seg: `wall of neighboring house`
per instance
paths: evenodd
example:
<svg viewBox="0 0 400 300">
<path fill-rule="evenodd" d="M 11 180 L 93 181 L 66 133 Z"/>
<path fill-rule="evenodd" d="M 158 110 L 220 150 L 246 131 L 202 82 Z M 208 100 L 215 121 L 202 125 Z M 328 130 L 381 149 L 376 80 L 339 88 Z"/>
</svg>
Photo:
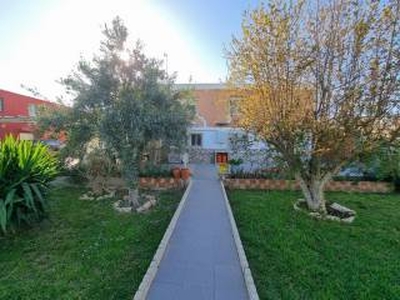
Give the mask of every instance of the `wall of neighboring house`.
<svg viewBox="0 0 400 300">
<path fill-rule="evenodd" d="M 4 138 L 6 135 L 10 134 L 21 139 L 34 139 L 35 125 L 34 119 L 39 105 L 54 105 L 53 103 L 43 100 L 19 94 L 3 90 L 0 89 L 0 139 Z"/>
<path fill-rule="evenodd" d="M 191 163 L 214 163 L 216 159 L 216 153 L 228 153 L 228 159 L 233 158 L 238 158 L 238 153 L 234 153 L 230 139 L 236 134 L 244 134 L 243 131 L 235 127 L 235 124 L 238 119 L 238 103 L 240 96 L 234 91 L 228 88 L 223 84 L 178 84 L 177 88 L 181 90 L 187 90 L 191 91 L 195 101 L 196 115 L 191 127 L 188 130 L 188 150 Z M 266 148 L 265 144 L 258 142 L 253 143 L 249 152 L 246 157 L 250 158 L 244 163 L 251 168 L 256 165 L 260 165 L 263 158 L 262 150 Z"/>
<path fill-rule="evenodd" d="M 236 92 L 228 88 L 223 84 L 177 84 L 176 87 L 180 90 L 188 90 L 192 92 L 195 102 L 196 113 L 197 115 L 195 119 L 196 126 L 211 127 L 222 127 L 231 126 L 237 115 L 236 104 L 239 97 Z"/>
<path fill-rule="evenodd" d="M 245 161 L 243 165 L 246 169 L 253 169 L 264 164 L 264 159 L 263 150 L 267 146 L 263 143 L 255 141 L 245 155 L 242 153 L 235 153 L 232 148 L 231 138 L 238 134 L 244 134 L 243 131 L 235 127 L 235 123 L 238 118 L 238 101 L 240 98 L 236 92 L 228 89 L 224 84 L 189 84 L 185 85 L 179 85 L 178 88 L 187 89 L 192 90 L 195 99 L 196 111 L 196 117 L 192 125 L 188 130 L 188 149 L 190 161 L 196 163 L 214 163 L 216 159 L 216 153 L 228 153 L 228 159 L 235 158 L 244 158 Z"/>
<path fill-rule="evenodd" d="M 203 128 L 199 127 L 193 127 L 189 129 L 190 134 L 188 143 L 193 147 L 197 146 L 202 148 L 207 149 L 223 150 L 229 148 L 229 140 L 231 128 L 206 127 Z M 200 135 L 200 140 L 196 139 L 193 135 Z M 201 144 L 195 144 L 199 142 Z"/>
<path fill-rule="evenodd" d="M 242 129 L 231 127 L 218 128 L 218 127 L 193 127 L 189 128 L 189 135 L 188 140 L 190 161 L 198 163 L 214 163 L 215 159 L 216 153 L 228 153 L 228 159 L 242 159 L 243 161 L 241 168 L 249 171 L 267 167 L 272 164 L 265 155 L 266 144 L 260 141 L 255 140 L 254 136 L 247 136 L 251 140 L 249 147 L 245 149 L 235 149 L 232 140 L 239 136 L 246 136 L 246 133 Z M 193 142 L 200 142 L 200 144 L 193 144 Z"/>
<path fill-rule="evenodd" d="M 204 163 L 213 163 L 215 158 L 215 152 L 225 152 L 229 151 L 230 144 L 229 142 L 230 132 L 230 128 L 206 127 L 192 127 L 188 129 L 189 133 L 188 137 L 189 151 L 189 157 L 191 162 Z"/>
</svg>

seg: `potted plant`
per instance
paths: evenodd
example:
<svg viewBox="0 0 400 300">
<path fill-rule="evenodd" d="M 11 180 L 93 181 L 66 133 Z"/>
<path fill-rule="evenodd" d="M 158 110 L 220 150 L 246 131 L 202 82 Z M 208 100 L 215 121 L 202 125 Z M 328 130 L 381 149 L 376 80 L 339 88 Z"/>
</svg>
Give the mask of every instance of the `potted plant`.
<svg viewBox="0 0 400 300">
<path fill-rule="evenodd" d="M 181 169 L 181 176 L 183 180 L 187 181 L 189 178 L 191 174 L 190 173 L 190 169 L 186 167 L 185 167 Z"/>
<path fill-rule="evenodd" d="M 174 167 L 172 170 L 173 177 L 176 179 L 180 179 L 181 177 L 181 169 L 178 167 Z"/>
</svg>

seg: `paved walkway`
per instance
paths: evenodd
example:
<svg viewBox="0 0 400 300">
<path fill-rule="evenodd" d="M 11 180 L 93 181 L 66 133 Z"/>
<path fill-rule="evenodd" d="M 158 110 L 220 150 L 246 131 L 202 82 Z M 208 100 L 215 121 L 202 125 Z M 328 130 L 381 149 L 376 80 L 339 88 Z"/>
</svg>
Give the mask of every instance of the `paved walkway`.
<svg viewBox="0 0 400 300">
<path fill-rule="evenodd" d="M 224 201 L 222 190 L 213 165 L 197 165 L 193 167 L 193 184 L 186 203 L 183 209 L 155 278 L 150 288 L 147 299 L 153 300 L 182 299 L 222 299 L 227 300 L 248 299 L 245 283 L 240 267 L 239 259 L 232 234 L 231 227 Z"/>
</svg>

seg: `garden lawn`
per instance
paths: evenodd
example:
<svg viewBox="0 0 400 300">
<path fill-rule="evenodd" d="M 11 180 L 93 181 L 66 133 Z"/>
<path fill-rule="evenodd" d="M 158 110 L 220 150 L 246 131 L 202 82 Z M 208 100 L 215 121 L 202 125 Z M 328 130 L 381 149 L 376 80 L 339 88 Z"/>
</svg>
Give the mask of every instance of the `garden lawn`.
<svg viewBox="0 0 400 300">
<path fill-rule="evenodd" d="M 400 195 L 333 193 L 327 193 L 326 198 L 344 205 L 356 211 L 358 215 L 351 225 L 342 224 L 331 221 L 321 221 L 310 218 L 306 213 L 295 211 L 292 205 L 302 195 L 296 192 L 237 191 L 229 191 L 230 201 L 258 292 L 261 299 L 400 299 Z"/>
<path fill-rule="evenodd" d="M 49 206 L 49 219 L 43 221 L 31 229 L 21 230 L 15 235 L 0 238 L 0 299 L 131 299 L 138 287 L 165 231 L 182 195 L 180 191 L 161 192 L 160 196 L 161 200 L 153 210 L 146 214 L 120 214 L 112 210 L 112 200 L 94 201 L 79 200 L 82 190 L 69 188 L 51 192 Z"/>
</svg>

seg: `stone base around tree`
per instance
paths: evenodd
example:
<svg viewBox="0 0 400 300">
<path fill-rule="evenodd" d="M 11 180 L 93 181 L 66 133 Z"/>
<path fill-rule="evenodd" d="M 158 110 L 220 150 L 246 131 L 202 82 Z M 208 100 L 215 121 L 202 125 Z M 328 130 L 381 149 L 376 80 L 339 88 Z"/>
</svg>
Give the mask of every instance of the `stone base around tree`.
<svg viewBox="0 0 400 300">
<path fill-rule="evenodd" d="M 144 204 L 142 204 L 138 207 L 135 207 L 131 201 L 129 201 L 127 197 L 124 197 L 124 199 L 116 201 L 113 205 L 113 207 L 117 212 L 124 213 L 130 213 L 135 212 L 140 213 L 144 213 L 146 212 L 156 205 L 157 201 L 155 196 L 153 195 L 141 195 L 139 201 Z"/>
<path fill-rule="evenodd" d="M 111 199 L 115 197 L 115 195 L 116 191 L 114 189 L 112 192 L 111 190 L 108 194 L 98 195 L 97 195 L 91 191 L 89 191 L 83 194 L 78 198 L 81 200 L 102 200 Z"/>
<path fill-rule="evenodd" d="M 327 203 L 326 207 L 327 209 L 327 214 L 322 214 L 318 212 L 313 212 L 309 211 L 307 205 L 306 200 L 302 199 L 299 199 L 294 203 L 293 208 L 298 211 L 303 211 L 308 213 L 312 217 L 323 220 L 328 220 L 340 222 L 345 223 L 351 223 L 355 220 L 356 212 L 348 208 L 337 203 Z"/>
</svg>

